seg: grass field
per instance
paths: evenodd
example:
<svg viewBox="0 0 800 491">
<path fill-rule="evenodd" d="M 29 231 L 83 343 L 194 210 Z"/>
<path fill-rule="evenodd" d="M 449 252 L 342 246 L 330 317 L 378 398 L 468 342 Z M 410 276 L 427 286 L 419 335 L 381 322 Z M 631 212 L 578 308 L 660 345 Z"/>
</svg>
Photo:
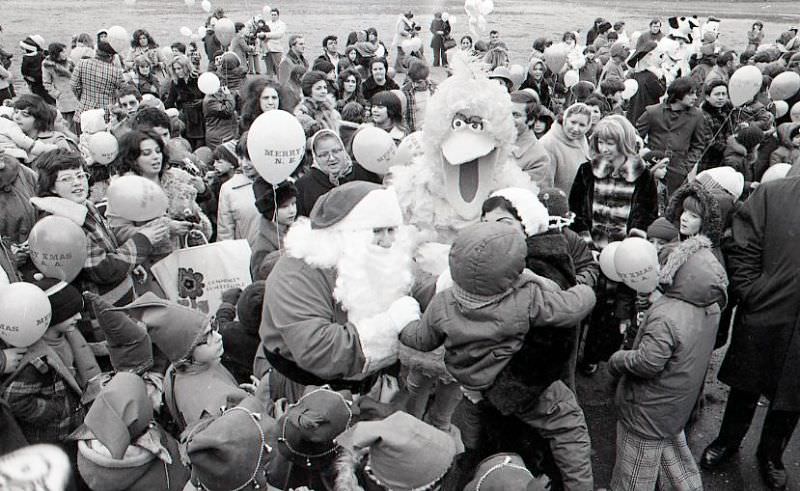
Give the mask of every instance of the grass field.
<svg viewBox="0 0 800 491">
<path fill-rule="evenodd" d="M 531 0 L 495 0 L 495 11 L 487 17 L 489 28 L 499 30 L 512 51 L 512 61 L 521 63 L 526 60 L 533 38 L 544 35 L 558 38 L 565 30 L 588 29 L 595 17 L 602 16 L 612 21 L 626 20 L 628 32 L 646 29 L 649 19 L 655 16 L 664 18 L 674 15 L 698 15 L 702 19 L 711 14 L 723 19 L 721 39 L 725 45 L 741 50 L 746 43 L 746 32 L 755 19 L 765 22 L 766 41 L 770 42 L 791 24 L 800 24 L 800 10 L 796 2 L 730 2 L 704 1 L 684 2 L 615 0 L 563 1 Z M 194 32 L 204 21 L 206 15 L 201 8 L 199 0 L 190 8 L 181 0 L 138 0 L 131 7 L 120 0 L 2 0 L 3 45 L 19 53 L 18 42 L 28 34 L 39 33 L 48 41 L 68 42 L 72 34 L 83 32 L 93 33 L 102 27 L 121 25 L 130 32 L 139 27 L 148 29 L 162 46 L 177 40 L 189 41 L 179 33 L 180 26 L 187 26 Z M 462 0 L 406 0 L 400 1 L 354 0 L 274 0 L 269 5 L 279 7 L 290 32 L 300 32 L 306 35 L 307 55 L 317 55 L 322 37 L 331 33 L 344 37 L 352 30 L 372 26 L 378 29 L 388 47 L 396 16 L 407 8 L 413 10 L 426 33 L 434 10 L 446 11 L 458 17 L 453 29 L 456 38 L 468 31 Z M 213 7 L 223 7 L 234 20 L 243 20 L 260 12 L 265 2 L 253 0 L 212 0 Z"/>
</svg>

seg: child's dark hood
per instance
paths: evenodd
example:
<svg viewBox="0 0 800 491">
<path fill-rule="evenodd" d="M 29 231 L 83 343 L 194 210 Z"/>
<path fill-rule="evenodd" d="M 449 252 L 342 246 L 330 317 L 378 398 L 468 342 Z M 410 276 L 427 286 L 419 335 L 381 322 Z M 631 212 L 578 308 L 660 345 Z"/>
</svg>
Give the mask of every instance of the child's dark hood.
<svg viewBox="0 0 800 491">
<path fill-rule="evenodd" d="M 723 309 L 727 302 L 727 291 L 728 279 L 724 268 L 712 251 L 711 241 L 703 235 L 696 235 L 680 243 L 668 256 L 659 273 L 659 285 L 665 296 L 682 300 L 696 306 L 705 307 L 718 303 Z"/>
<path fill-rule="evenodd" d="M 781 146 L 787 147 L 791 149 L 793 146 L 791 139 L 791 134 L 792 130 L 800 125 L 800 123 L 792 122 L 786 122 L 788 123 L 783 123 L 778 126 L 777 131 L 778 139 Z"/>
<path fill-rule="evenodd" d="M 682 185 L 672 196 L 665 214 L 665 217 L 677 227 L 679 228 L 680 217 L 684 210 L 683 203 L 686 198 L 690 196 L 696 197 L 700 202 L 705 210 L 705 216 L 702 217 L 702 225 L 700 233 L 704 235 L 711 241 L 712 247 L 719 247 L 722 231 L 722 218 L 719 203 L 712 193 L 705 189 L 699 183 L 693 182 Z"/>
</svg>

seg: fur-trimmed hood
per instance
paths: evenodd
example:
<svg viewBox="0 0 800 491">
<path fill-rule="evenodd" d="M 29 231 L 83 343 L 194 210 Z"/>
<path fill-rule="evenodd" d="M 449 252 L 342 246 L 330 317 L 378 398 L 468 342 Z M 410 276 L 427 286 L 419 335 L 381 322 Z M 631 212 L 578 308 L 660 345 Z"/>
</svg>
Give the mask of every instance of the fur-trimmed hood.
<svg viewBox="0 0 800 491">
<path fill-rule="evenodd" d="M 696 306 L 703 307 L 718 303 L 723 309 L 727 302 L 727 291 L 728 279 L 724 268 L 712 251 L 712 244 L 708 237 L 699 234 L 682 242 L 674 248 L 667 258 L 659 273 L 659 283 L 664 295 L 682 300 Z"/>
<path fill-rule="evenodd" d="M 690 196 L 696 197 L 702 204 L 705 210 L 705 216 L 702 217 L 702 222 L 701 233 L 711 241 L 712 247 L 719 247 L 723 228 L 721 213 L 719 204 L 716 197 L 698 183 L 694 182 L 685 184 L 675 191 L 670 200 L 665 216 L 672 223 L 679 229 L 680 218 L 684 208 L 683 203 L 686 198 Z"/>
</svg>

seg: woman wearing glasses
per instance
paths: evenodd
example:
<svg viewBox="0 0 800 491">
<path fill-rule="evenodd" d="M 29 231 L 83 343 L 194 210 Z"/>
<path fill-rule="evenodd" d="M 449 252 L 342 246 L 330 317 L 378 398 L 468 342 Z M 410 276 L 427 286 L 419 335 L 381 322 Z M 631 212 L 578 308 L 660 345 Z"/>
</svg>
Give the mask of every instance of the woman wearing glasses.
<svg viewBox="0 0 800 491">
<path fill-rule="evenodd" d="M 313 161 L 311 168 L 306 174 L 297 181 L 297 216 L 309 216 L 310 212 L 318 198 L 332 189 L 353 179 L 353 164 L 341 139 L 335 131 L 324 129 L 315 133 L 311 138 L 311 153 Z"/>
<path fill-rule="evenodd" d="M 107 301 L 115 305 L 124 305 L 133 300 L 133 283 L 131 274 L 136 267 L 147 259 L 153 246 L 165 242 L 169 234 L 169 228 L 164 221 L 153 222 L 141 228 L 125 242 L 118 242 L 112 233 L 106 220 L 88 199 L 89 188 L 88 175 L 83 166 L 83 159 L 79 153 L 67 150 L 59 149 L 44 153 L 33 163 L 38 172 L 37 190 L 39 197 L 30 199 L 34 205 L 44 213 L 68 218 L 81 227 L 86 236 L 88 245 L 88 256 L 81 272 L 75 281 L 82 291 L 88 290 L 99 294 Z"/>
</svg>

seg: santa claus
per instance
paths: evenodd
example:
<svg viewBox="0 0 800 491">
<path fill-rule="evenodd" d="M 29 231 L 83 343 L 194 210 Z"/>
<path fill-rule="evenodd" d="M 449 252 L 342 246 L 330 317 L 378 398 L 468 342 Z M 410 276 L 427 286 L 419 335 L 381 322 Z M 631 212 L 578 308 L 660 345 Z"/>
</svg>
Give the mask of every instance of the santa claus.
<svg viewBox="0 0 800 491">
<path fill-rule="evenodd" d="M 334 188 L 318 200 L 308 219 L 299 219 L 285 236 L 286 255 L 280 258 L 266 283 L 262 322 L 260 328 L 261 350 L 273 368 L 270 377 L 273 400 L 284 396 L 291 402 L 301 396 L 303 386 L 328 384 L 335 389 L 363 393 L 368 392 L 382 369 L 394 364 L 397 358 L 398 334 L 406 324 L 419 319 L 420 307 L 417 298 L 424 303 L 433 295 L 434 281 L 416 282 L 412 273 L 412 240 L 409 228 L 403 226 L 402 214 L 394 191 L 371 183 L 357 181 Z"/>
</svg>

